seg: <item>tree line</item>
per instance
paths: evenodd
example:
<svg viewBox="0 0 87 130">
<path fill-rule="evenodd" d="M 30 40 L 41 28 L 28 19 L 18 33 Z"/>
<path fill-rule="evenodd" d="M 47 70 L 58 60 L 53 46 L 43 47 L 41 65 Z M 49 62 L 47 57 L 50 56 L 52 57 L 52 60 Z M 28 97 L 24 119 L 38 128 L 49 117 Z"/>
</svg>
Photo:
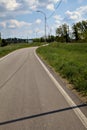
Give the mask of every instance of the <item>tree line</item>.
<svg viewBox="0 0 87 130">
<path fill-rule="evenodd" d="M 63 24 L 56 29 L 56 36 L 52 35 L 48 35 L 46 39 L 46 42 L 55 42 L 53 41 L 60 42 L 67 42 L 65 43 L 72 42 L 87 42 L 87 20 L 83 20 L 83 21 L 78 22 L 72 25 L 72 27 L 68 26 L 70 25 L 64 24 Z M 40 42 L 44 42 L 44 38 L 38 38 L 34 39 L 34 41 Z"/>
<path fill-rule="evenodd" d="M 60 42 L 87 42 L 87 20 L 83 21 L 73 24 L 71 30 L 70 29 L 69 25 L 65 24 L 64 24 L 60 26 L 56 29 L 56 40 Z"/>
<path fill-rule="evenodd" d="M 3 47 L 7 45 L 12 44 L 24 43 L 28 43 L 28 39 L 15 38 L 11 38 L 3 39 L 0 38 L 0 46 Z"/>
<path fill-rule="evenodd" d="M 60 42 L 67 42 L 65 43 L 72 42 L 87 42 L 87 20 L 83 20 L 83 21 L 78 22 L 72 25 L 71 29 L 70 30 L 70 26 L 66 24 L 63 24 L 56 29 L 56 36 L 52 35 L 47 36 L 46 38 L 46 42 L 55 42 L 53 41 Z M 29 39 L 12 38 L 5 39 L 1 39 L 1 32 L 0 35 L 0 46 L 5 46 L 9 44 L 22 43 L 29 43 Z M 32 39 L 32 42 L 45 42 L 45 41 L 44 37 L 40 37 L 42 38 L 36 38 Z"/>
</svg>

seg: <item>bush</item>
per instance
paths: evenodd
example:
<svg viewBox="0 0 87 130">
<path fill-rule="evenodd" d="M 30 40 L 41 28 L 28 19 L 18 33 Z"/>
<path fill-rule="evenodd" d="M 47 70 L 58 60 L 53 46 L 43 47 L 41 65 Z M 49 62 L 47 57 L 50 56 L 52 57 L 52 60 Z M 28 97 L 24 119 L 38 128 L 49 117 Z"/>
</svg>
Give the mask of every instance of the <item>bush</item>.
<svg viewBox="0 0 87 130">
<path fill-rule="evenodd" d="M 7 43 L 5 39 L 2 39 L 1 46 L 2 47 L 7 46 Z"/>
</svg>

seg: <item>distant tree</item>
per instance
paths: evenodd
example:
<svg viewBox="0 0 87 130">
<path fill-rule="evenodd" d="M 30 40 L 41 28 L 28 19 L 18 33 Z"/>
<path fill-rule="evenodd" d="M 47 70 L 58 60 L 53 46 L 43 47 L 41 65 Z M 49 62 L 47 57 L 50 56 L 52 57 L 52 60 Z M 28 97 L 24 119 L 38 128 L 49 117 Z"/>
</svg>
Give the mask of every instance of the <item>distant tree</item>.
<svg viewBox="0 0 87 130">
<path fill-rule="evenodd" d="M 2 40 L 0 38 L 0 45 L 1 47 Z"/>
<path fill-rule="evenodd" d="M 36 42 L 40 42 L 40 38 L 34 38 L 33 41 Z"/>
<path fill-rule="evenodd" d="M 69 42 L 70 41 L 69 34 L 69 26 L 67 24 L 63 24 L 62 26 L 63 34 L 64 37 L 66 42 Z"/>
<path fill-rule="evenodd" d="M 54 42 L 55 40 L 55 36 L 51 35 L 49 35 L 47 39 L 47 42 Z"/>
<path fill-rule="evenodd" d="M 42 36 L 40 39 L 40 42 L 45 42 L 44 38 Z"/>
<path fill-rule="evenodd" d="M 69 37 L 69 26 L 67 24 L 63 24 L 63 25 L 58 27 L 56 30 L 57 41 L 59 38 L 59 41 L 64 42 L 69 42 L 70 38 Z"/>
<path fill-rule="evenodd" d="M 5 39 L 2 39 L 1 46 L 2 47 L 7 46 L 7 43 Z"/>
<path fill-rule="evenodd" d="M 83 21 L 78 23 L 77 24 L 79 31 L 81 39 L 87 41 L 87 21 Z"/>
<path fill-rule="evenodd" d="M 74 37 L 77 42 L 79 39 L 79 34 L 78 29 L 75 23 L 72 27 Z"/>
<path fill-rule="evenodd" d="M 62 27 L 60 25 L 56 30 L 56 36 L 62 37 L 63 35 L 62 31 Z"/>
<path fill-rule="evenodd" d="M 81 41 L 82 40 L 87 41 L 87 21 L 82 21 L 80 22 L 79 22 L 73 25 L 72 27 L 73 31 L 73 35 L 74 35 L 76 41 L 80 40 Z"/>
<path fill-rule="evenodd" d="M 0 47 L 2 42 L 1 36 L 1 32 L 0 34 Z"/>
</svg>

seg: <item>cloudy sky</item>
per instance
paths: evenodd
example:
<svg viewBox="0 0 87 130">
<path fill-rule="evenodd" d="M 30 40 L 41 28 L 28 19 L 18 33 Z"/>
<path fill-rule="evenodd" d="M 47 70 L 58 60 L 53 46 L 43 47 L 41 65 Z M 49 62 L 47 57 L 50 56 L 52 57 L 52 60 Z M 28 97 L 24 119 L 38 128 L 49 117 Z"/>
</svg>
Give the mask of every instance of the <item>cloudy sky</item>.
<svg viewBox="0 0 87 130">
<path fill-rule="evenodd" d="M 42 13 L 38 12 L 36 12 L 37 10 L 42 11 L 46 14 L 47 20 L 47 27 L 46 25 L 47 31 L 47 35 L 50 34 L 55 34 L 55 29 L 60 25 L 64 23 L 66 23 L 70 25 L 70 26 L 74 23 L 82 20 L 86 20 L 87 18 L 87 0 L 0 0 L 0 31 L 2 35 L 2 38 L 14 37 L 25 38 L 32 38 L 44 36 L 44 16 Z"/>
</svg>

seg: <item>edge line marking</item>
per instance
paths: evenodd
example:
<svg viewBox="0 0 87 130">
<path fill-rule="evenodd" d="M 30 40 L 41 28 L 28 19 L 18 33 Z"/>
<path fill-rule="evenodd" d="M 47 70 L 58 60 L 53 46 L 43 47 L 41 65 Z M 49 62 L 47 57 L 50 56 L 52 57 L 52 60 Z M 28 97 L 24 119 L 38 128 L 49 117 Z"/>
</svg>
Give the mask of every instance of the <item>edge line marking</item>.
<svg viewBox="0 0 87 130">
<path fill-rule="evenodd" d="M 35 55 L 37 59 L 40 63 L 46 72 L 49 76 L 56 86 L 57 88 L 63 96 L 68 103 L 71 107 L 76 106 L 77 106 L 75 103 L 70 97 L 67 93 L 58 82 L 50 72 L 41 60 L 37 55 L 35 50 L 34 52 L 34 56 Z M 82 112 L 79 108 L 77 108 L 73 109 L 73 110 L 82 123 L 85 127 L 86 129 L 87 127 L 87 118 Z"/>
</svg>

